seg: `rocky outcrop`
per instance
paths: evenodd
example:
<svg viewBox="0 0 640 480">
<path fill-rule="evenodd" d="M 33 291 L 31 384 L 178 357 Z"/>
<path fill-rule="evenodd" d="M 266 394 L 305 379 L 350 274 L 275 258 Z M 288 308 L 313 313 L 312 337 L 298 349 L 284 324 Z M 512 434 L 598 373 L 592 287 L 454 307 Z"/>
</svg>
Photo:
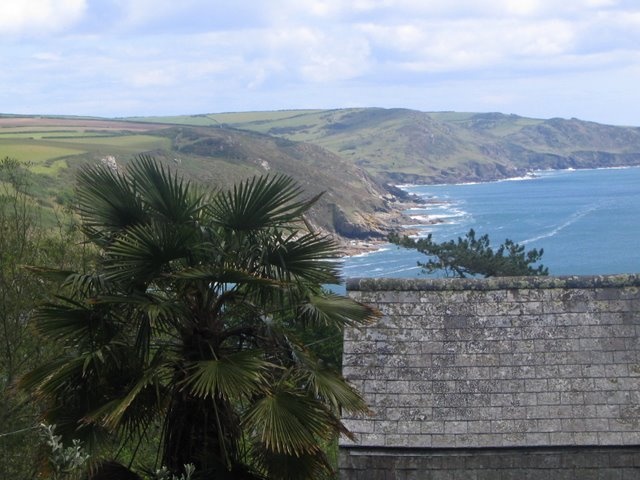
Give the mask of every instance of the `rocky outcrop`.
<svg viewBox="0 0 640 480">
<path fill-rule="evenodd" d="M 333 225 L 336 234 L 349 239 L 358 239 L 362 240 L 386 238 L 390 230 L 389 226 L 383 224 L 372 215 L 367 215 L 357 212 L 348 215 L 340 206 L 333 204 Z"/>
</svg>

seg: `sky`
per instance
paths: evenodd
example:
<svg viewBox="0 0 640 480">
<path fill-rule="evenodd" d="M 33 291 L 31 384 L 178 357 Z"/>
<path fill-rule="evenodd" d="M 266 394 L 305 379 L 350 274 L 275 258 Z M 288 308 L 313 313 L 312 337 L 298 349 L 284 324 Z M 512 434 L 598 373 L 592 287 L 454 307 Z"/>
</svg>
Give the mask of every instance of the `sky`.
<svg viewBox="0 0 640 480">
<path fill-rule="evenodd" d="M 611 124 L 640 126 L 640 0 L 0 0 L 0 113 L 82 115 L 110 117 L 195 114 L 239 111 L 355 107 L 400 107 L 428 111 L 503 112 L 538 118 L 571 117 Z"/>
</svg>

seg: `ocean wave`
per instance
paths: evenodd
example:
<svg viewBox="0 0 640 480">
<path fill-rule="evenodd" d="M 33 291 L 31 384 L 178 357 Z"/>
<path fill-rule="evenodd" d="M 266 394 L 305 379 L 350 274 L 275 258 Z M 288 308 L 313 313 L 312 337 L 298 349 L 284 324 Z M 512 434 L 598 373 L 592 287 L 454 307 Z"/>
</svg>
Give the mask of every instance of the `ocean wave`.
<svg viewBox="0 0 640 480">
<path fill-rule="evenodd" d="M 496 181 L 499 182 L 506 182 L 519 181 L 523 181 L 536 180 L 538 177 L 535 175 L 526 175 L 524 176 L 507 178 L 499 180 Z"/>
<path fill-rule="evenodd" d="M 372 256 L 369 259 L 368 256 L 350 257 L 345 257 L 343 258 L 351 260 L 350 265 L 357 265 L 380 264 L 378 263 L 384 264 L 393 263 L 399 260 L 393 256 L 393 252 L 390 252 L 390 254 L 386 254 L 383 252 L 373 252 L 376 253 L 380 253 L 380 255 Z M 400 247 L 393 246 L 390 250 L 398 251 Z M 371 263 L 364 263 L 369 262 Z"/>
<path fill-rule="evenodd" d="M 418 207 L 413 207 L 403 210 L 406 212 L 427 212 L 435 210 L 440 210 L 444 209 L 444 210 L 454 207 L 451 203 L 447 201 L 443 201 L 440 203 L 433 203 Z"/>
<path fill-rule="evenodd" d="M 446 215 L 411 215 L 410 218 L 417 221 L 421 222 L 430 223 L 447 218 L 449 217 Z"/>
<path fill-rule="evenodd" d="M 595 203 L 575 212 L 565 221 L 557 225 L 547 232 L 541 234 L 531 238 L 524 240 L 520 243 L 525 245 L 534 242 L 547 238 L 553 237 L 565 229 L 578 221 L 584 217 L 602 208 L 607 202 L 598 202 L 600 203 Z"/>
<path fill-rule="evenodd" d="M 373 275 L 368 275 L 372 277 L 390 276 L 394 274 L 411 271 L 415 270 L 419 270 L 422 268 L 419 266 L 413 266 L 411 267 L 406 267 L 400 268 L 393 270 L 386 271 L 382 269 L 376 269 L 376 273 Z M 380 273 L 377 272 L 382 272 Z"/>
<path fill-rule="evenodd" d="M 405 210 L 405 213 L 411 216 L 415 215 L 417 213 L 423 215 L 428 215 L 437 218 L 456 217 L 463 216 L 468 214 L 462 207 L 466 202 L 462 200 L 452 201 L 448 200 L 437 204 L 430 204 L 419 207 L 415 207 Z"/>
<path fill-rule="evenodd" d="M 374 250 L 367 251 L 360 253 L 352 255 L 347 255 L 341 258 L 360 258 L 369 256 L 378 253 L 384 252 L 389 250 L 393 247 L 389 246 L 383 246 L 379 248 Z"/>
</svg>

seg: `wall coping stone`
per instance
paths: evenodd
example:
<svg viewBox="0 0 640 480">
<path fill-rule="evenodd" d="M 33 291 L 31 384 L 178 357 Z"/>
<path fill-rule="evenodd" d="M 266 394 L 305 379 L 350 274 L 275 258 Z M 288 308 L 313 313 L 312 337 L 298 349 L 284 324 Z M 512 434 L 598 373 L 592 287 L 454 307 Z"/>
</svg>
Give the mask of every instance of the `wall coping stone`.
<svg viewBox="0 0 640 480">
<path fill-rule="evenodd" d="M 418 278 L 347 278 L 346 283 L 347 291 L 369 292 L 374 291 L 456 291 L 467 290 L 485 291 L 511 289 L 567 289 L 606 288 L 640 287 L 640 274 L 618 274 L 616 275 L 569 276 L 534 276 L 512 277 L 470 278 L 440 278 L 436 279 Z"/>
<path fill-rule="evenodd" d="M 453 454 L 461 456 L 470 455 L 490 455 L 514 453 L 547 453 L 556 452 L 565 454 L 594 451 L 613 451 L 617 452 L 627 450 L 638 450 L 639 445 L 562 445 L 540 446 L 507 446 L 477 447 L 409 447 L 387 446 L 375 446 L 352 444 L 340 445 L 340 449 L 349 451 L 349 455 L 356 456 L 360 455 L 383 456 L 422 456 L 449 455 Z"/>
</svg>

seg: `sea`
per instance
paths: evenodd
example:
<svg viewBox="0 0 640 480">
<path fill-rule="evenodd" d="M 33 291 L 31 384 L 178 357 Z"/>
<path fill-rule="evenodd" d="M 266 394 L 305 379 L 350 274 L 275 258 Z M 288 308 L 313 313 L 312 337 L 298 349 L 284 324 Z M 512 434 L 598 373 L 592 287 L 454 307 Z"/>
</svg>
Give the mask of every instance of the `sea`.
<svg viewBox="0 0 640 480">
<path fill-rule="evenodd" d="M 405 212 L 417 222 L 405 226 L 423 236 L 431 233 L 438 242 L 464 236 L 472 227 L 478 235 L 488 234 L 494 248 L 508 239 L 524 245 L 526 249 L 543 249 L 544 253 L 540 263 L 549 268 L 550 275 L 587 275 L 629 273 L 640 273 L 640 167 L 603 169 L 544 171 L 522 178 L 483 183 L 447 185 L 404 185 L 400 187 L 425 199 L 429 203 Z M 344 258 L 342 268 L 343 278 L 358 277 L 429 277 L 416 265 L 425 255 L 389 244 L 383 246 L 377 251 Z M 430 225 L 422 225 L 418 220 L 437 222 Z"/>
</svg>

